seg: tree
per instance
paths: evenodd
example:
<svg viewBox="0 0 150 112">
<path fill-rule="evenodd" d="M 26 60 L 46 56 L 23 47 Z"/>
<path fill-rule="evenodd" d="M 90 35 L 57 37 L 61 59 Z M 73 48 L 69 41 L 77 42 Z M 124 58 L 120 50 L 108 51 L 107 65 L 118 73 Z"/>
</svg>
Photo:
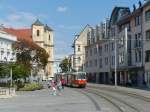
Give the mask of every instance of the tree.
<svg viewBox="0 0 150 112">
<path fill-rule="evenodd" d="M 59 65 L 60 69 L 61 67 L 62 72 L 65 72 L 70 71 L 71 66 L 71 62 L 70 59 L 65 58 L 64 61 L 63 59 Z"/>
<path fill-rule="evenodd" d="M 30 72 L 29 68 L 27 67 L 23 64 L 16 64 L 18 63 L 11 65 L 12 67 L 12 72 L 13 80 L 21 79 L 25 79 L 29 76 Z"/>
<path fill-rule="evenodd" d="M 10 75 L 9 70 L 9 65 L 4 64 L 0 64 L 0 78 L 4 78 L 9 77 L 9 73 Z"/>
<path fill-rule="evenodd" d="M 20 78 L 24 78 L 25 79 L 29 75 L 32 68 L 32 64 L 35 63 L 37 64 L 37 68 L 41 67 L 44 68 L 46 67 L 44 66 L 46 66 L 48 62 L 48 58 L 49 56 L 45 49 L 44 49 L 40 47 L 32 41 L 22 40 L 18 42 L 15 42 L 13 45 L 14 50 L 18 51 L 17 52 L 16 57 L 17 55 L 17 60 L 15 65 L 14 68 L 14 72 L 13 70 L 14 74 L 14 79 Z M 32 53 L 34 52 L 34 54 L 32 57 Z"/>
</svg>

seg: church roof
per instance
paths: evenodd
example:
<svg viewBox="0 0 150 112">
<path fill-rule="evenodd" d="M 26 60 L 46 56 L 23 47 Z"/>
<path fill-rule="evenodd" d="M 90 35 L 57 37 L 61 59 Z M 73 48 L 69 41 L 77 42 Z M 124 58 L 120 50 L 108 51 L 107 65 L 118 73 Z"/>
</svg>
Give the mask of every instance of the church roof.
<svg viewBox="0 0 150 112">
<path fill-rule="evenodd" d="M 45 30 L 52 31 L 54 30 L 46 24 L 45 26 Z"/>
<path fill-rule="evenodd" d="M 43 26 L 44 24 L 39 21 L 39 19 L 38 19 L 31 25 Z"/>
</svg>

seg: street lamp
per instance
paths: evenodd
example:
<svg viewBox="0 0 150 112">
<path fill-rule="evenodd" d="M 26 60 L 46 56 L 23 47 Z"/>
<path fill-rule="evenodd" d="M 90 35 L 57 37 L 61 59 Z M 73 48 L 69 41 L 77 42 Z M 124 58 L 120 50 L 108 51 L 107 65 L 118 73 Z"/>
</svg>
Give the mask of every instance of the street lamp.
<svg viewBox="0 0 150 112">
<path fill-rule="evenodd" d="M 115 39 L 115 87 L 117 87 L 117 39 Z"/>
<path fill-rule="evenodd" d="M 10 81 L 10 87 L 12 87 L 13 83 L 13 81 L 12 70 L 12 66 L 10 66 L 10 79 L 11 83 Z M 6 65 L 8 63 L 9 64 L 11 62 L 8 62 L 8 60 L 5 56 L 4 58 L 6 61 Z M 10 61 L 12 61 L 15 59 L 13 58 L 11 58 Z"/>
</svg>

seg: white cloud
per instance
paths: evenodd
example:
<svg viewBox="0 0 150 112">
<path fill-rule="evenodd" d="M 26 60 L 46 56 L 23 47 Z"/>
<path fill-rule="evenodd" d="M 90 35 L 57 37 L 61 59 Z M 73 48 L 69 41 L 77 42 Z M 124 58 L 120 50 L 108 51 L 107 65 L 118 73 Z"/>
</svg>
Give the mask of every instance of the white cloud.
<svg viewBox="0 0 150 112">
<path fill-rule="evenodd" d="M 76 25 L 71 25 L 67 26 L 63 25 L 58 25 L 58 29 L 59 28 L 67 30 L 71 30 L 80 29 L 81 27 L 82 26 Z"/>
<path fill-rule="evenodd" d="M 63 6 L 59 6 L 58 8 L 57 6 L 57 11 L 60 12 L 65 12 L 69 9 L 67 7 Z"/>
<path fill-rule="evenodd" d="M 1 19 L 0 20 L 0 24 L 4 24 L 4 26 L 9 27 L 18 27 L 16 28 L 23 27 L 29 27 L 37 18 L 42 19 L 40 18 L 45 19 L 46 17 L 46 15 L 42 14 L 36 15 L 32 13 L 26 12 L 14 12 L 10 14 L 5 18 Z"/>
</svg>

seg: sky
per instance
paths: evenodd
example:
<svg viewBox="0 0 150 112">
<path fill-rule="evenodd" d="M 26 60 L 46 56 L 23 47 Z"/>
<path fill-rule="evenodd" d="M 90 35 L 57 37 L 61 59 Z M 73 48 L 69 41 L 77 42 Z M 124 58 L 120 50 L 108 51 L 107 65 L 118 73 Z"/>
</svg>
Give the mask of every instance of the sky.
<svg viewBox="0 0 150 112">
<path fill-rule="evenodd" d="M 133 4 L 139 5 L 138 4 L 139 0 L 0 0 L 0 24 L 2 24 L 6 27 L 21 28 L 26 28 L 31 27 L 31 24 L 37 19 L 39 19 L 42 23 L 47 24 L 54 30 L 54 35 L 55 55 L 55 59 L 62 58 L 68 55 L 73 53 L 73 48 L 71 48 L 72 44 L 73 44 L 74 36 L 80 33 L 81 30 L 88 24 L 94 26 L 105 20 L 105 18 L 109 18 L 114 7 L 117 6 L 123 6 L 130 7 L 132 11 L 132 8 Z"/>
</svg>

